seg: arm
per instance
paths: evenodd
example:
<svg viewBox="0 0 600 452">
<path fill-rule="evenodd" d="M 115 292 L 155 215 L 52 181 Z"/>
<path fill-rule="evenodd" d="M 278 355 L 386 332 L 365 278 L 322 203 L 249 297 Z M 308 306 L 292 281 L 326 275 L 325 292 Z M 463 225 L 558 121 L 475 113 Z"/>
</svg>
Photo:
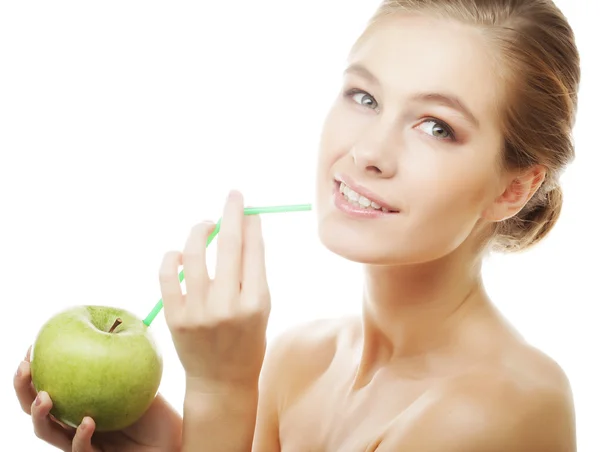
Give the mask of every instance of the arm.
<svg viewBox="0 0 600 452">
<path fill-rule="evenodd" d="M 407 452 L 411 451 L 430 452 L 443 450 L 449 452 L 576 452 L 576 442 L 572 401 L 569 388 L 538 388 L 525 392 L 512 383 L 490 385 L 478 383 L 472 386 L 459 389 L 438 398 L 418 401 L 411 410 L 415 416 L 394 425 L 384 436 L 377 441 L 372 450 L 379 452 Z"/>
<path fill-rule="evenodd" d="M 182 452 L 210 451 L 214 452 L 225 451 L 230 452 L 237 451 L 250 452 L 256 419 L 258 398 L 258 388 L 223 388 L 223 391 L 207 391 L 203 388 L 196 387 L 195 381 L 188 381 L 184 404 Z"/>
<path fill-rule="evenodd" d="M 279 411 L 278 406 L 280 382 L 286 378 L 282 374 L 285 367 L 281 365 L 287 348 L 285 338 L 286 334 L 274 341 L 273 347 L 267 352 L 260 378 L 258 410 L 256 426 L 253 440 L 252 451 L 259 452 L 265 451 L 274 452 L 280 452 L 279 433 Z"/>
<path fill-rule="evenodd" d="M 280 451 L 279 434 L 279 397 L 281 384 L 288 380 L 286 358 L 296 338 L 297 331 L 293 328 L 274 340 L 267 352 L 260 376 L 259 389 L 212 395 L 208 395 L 200 391 L 194 391 L 192 383 L 188 386 L 184 406 L 184 444 L 189 445 L 189 449 L 184 448 L 182 452 L 202 450 L 219 451 L 262 451 L 276 452 Z"/>
</svg>

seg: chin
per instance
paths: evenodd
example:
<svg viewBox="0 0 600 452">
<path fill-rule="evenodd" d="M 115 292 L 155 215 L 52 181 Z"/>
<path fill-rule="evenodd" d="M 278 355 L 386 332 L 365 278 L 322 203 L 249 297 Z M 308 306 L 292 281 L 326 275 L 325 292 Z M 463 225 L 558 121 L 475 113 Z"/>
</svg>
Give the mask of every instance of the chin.
<svg viewBox="0 0 600 452">
<path fill-rule="evenodd" d="M 400 243 L 390 243 L 382 238 L 388 236 L 375 230 L 369 231 L 352 229 L 349 225 L 325 219 L 319 222 L 318 229 L 319 238 L 324 247 L 333 253 L 343 258 L 356 263 L 372 265 L 407 265 L 419 262 L 419 253 L 404 246 Z"/>
<path fill-rule="evenodd" d="M 332 193 L 322 191 L 315 201 L 318 221 L 318 233 L 321 243 L 331 252 L 350 261 L 368 265 L 397 266 L 418 265 L 440 260 L 456 251 L 468 237 L 470 231 L 468 227 L 454 228 L 446 226 L 442 229 L 432 226 L 436 221 L 422 220 L 415 223 L 401 210 L 382 213 L 367 212 L 362 209 L 344 207 L 335 187 Z"/>
<path fill-rule="evenodd" d="M 439 260 L 453 253 L 459 246 L 427 239 L 421 235 L 399 230 L 395 232 L 381 230 L 377 228 L 366 228 L 362 225 L 353 225 L 346 222 L 341 222 L 329 217 L 319 219 L 318 230 L 319 238 L 324 247 L 333 253 L 350 261 L 366 265 L 399 266 L 419 265 Z M 396 239 L 390 242 L 390 237 L 394 237 Z"/>
<path fill-rule="evenodd" d="M 338 237 L 319 233 L 319 236 L 322 244 L 331 252 L 345 259 L 359 264 L 376 265 L 385 265 L 387 262 L 391 264 L 395 261 L 383 253 L 374 251 L 373 249 L 346 242 Z"/>
</svg>

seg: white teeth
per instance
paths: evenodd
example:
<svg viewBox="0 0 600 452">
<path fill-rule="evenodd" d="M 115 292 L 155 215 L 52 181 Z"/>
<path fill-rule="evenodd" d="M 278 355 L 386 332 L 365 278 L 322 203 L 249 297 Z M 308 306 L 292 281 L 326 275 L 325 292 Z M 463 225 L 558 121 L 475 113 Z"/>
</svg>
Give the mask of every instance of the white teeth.
<svg viewBox="0 0 600 452">
<path fill-rule="evenodd" d="M 339 188 L 340 193 L 343 193 L 344 197 L 351 203 L 365 209 L 370 209 L 381 210 L 384 212 L 389 212 L 389 210 L 385 208 L 370 200 L 364 196 L 360 195 L 351 189 L 342 182 Z"/>
<path fill-rule="evenodd" d="M 370 207 L 371 205 L 371 201 L 365 197 L 364 196 L 360 196 L 358 201 L 361 206 L 366 207 Z"/>
</svg>

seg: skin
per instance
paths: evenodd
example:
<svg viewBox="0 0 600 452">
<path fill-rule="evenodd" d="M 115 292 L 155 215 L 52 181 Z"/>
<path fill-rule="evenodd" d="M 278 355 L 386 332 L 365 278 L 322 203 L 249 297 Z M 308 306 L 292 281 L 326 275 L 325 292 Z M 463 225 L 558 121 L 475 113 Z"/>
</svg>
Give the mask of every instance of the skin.
<svg viewBox="0 0 600 452">
<path fill-rule="evenodd" d="M 420 16 L 397 15 L 379 22 L 351 53 L 341 92 L 324 123 L 318 168 L 316 204 L 320 239 L 328 249 L 365 267 L 362 317 L 321 320 L 292 329 L 278 338 L 265 354 L 265 333 L 270 306 L 259 217 L 243 217 L 243 196 L 234 191 L 225 205 L 217 247 L 217 266 L 214 279 L 207 277 L 204 244 L 214 225 L 208 222 L 194 227 L 183 252 L 166 254 L 160 276 L 166 319 L 187 378 L 181 450 L 225 451 L 343 451 L 570 452 L 576 451 L 573 403 L 568 380 L 559 366 L 544 354 L 528 345 L 493 307 L 481 281 L 482 238 L 492 224 L 517 214 L 544 181 L 545 168 L 536 166 L 520 172 L 501 170 L 500 108 L 504 88 L 494 69 L 493 50 L 476 30 L 449 21 Z M 400 212 L 377 219 L 354 219 L 335 207 L 332 194 L 338 174 L 361 184 Z M 459 99 L 476 121 L 435 96 L 419 97 L 423 93 L 439 93 Z M 183 295 L 176 275 L 180 264 L 185 268 L 188 294 Z M 83 439 L 79 451 L 90 450 Z M 27 377 L 14 380 L 24 386 Z M 43 414 L 31 417 L 39 424 Z"/>
</svg>

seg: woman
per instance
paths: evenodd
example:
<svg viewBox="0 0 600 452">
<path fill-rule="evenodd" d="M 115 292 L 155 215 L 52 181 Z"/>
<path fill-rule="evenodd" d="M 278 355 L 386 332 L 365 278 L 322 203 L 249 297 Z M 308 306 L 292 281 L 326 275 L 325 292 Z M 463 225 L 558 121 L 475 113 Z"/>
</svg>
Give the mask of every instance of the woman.
<svg viewBox="0 0 600 452">
<path fill-rule="evenodd" d="M 34 398 L 27 359 L 20 366 L 14 385 L 24 410 L 31 414 L 37 436 L 63 450 L 143 451 L 198 450 L 223 451 L 457 451 L 567 452 L 576 450 L 573 405 L 568 379 L 555 362 L 523 341 L 492 305 L 481 282 L 481 261 L 486 250 L 519 251 L 534 245 L 548 233 L 559 216 L 562 199 L 557 177 L 573 157 L 572 134 L 579 81 L 579 59 L 571 28 L 551 0 L 385 0 L 351 51 L 342 89 L 324 124 L 318 169 L 317 206 L 320 239 L 329 250 L 365 266 L 362 318 L 317 321 L 281 335 L 265 357 L 265 335 L 270 303 L 259 217 L 244 217 L 242 194 L 232 191 L 224 208 L 214 280 L 207 275 L 203 245 L 215 224 L 204 223 L 194 227 L 183 251 L 166 254 L 160 276 L 166 319 L 187 378 L 183 420 L 159 397 L 143 419 L 121 433 L 93 436 L 94 422 L 86 418 L 76 431 L 64 428 L 48 417 L 52 402 L 45 392 Z M 176 275 L 180 264 L 185 268 L 187 295 L 183 295 Z"/>
</svg>

